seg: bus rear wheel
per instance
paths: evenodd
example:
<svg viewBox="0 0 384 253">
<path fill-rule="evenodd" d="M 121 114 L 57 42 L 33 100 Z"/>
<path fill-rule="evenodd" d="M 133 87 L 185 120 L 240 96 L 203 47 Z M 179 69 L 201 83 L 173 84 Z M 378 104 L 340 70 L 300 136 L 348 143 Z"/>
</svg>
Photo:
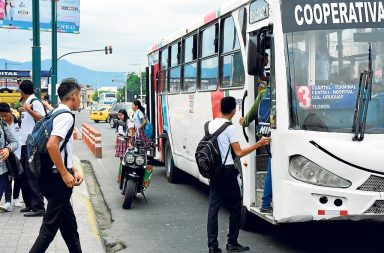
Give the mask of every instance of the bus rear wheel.
<svg viewBox="0 0 384 253">
<path fill-rule="evenodd" d="M 171 183 L 177 183 L 179 176 L 180 172 L 178 168 L 175 166 L 171 148 L 169 141 L 167 141 L 165 147 L 165 168 L 166 176 L 167 180 Z"/>
</svg>

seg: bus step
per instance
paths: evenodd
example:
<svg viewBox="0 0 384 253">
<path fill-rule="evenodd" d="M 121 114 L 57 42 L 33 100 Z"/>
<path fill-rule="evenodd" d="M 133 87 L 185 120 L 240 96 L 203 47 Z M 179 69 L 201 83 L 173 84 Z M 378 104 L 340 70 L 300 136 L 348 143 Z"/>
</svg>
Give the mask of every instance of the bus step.
<svg viewBox="0 0 384 253">
<path fill-rule="evenodd" d="M 266 171 L 261 171 L 263 172 L 256 172 L 256 190 L 261 189 L 265 188 L 264 187 L 264 184 L 267 173 Z"/>
</svg>

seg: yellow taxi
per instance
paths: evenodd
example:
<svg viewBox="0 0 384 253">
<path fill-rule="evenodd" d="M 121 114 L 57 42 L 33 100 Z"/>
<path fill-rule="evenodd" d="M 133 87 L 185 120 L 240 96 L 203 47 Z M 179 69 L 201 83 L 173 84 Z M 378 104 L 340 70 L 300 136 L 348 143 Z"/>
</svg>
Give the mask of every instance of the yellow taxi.
<svg viewBox="0 0 384 253">
<path fill-rule="evenodd" d="M 90 119 L 94 121 L 96 123 L 100 123 L 98 122 L 102 121 L 108 122 L 109 115 L 109 111 L 111 107 L 112 106 L 104 105 L 100 105 L 96 108 L 91 110 L 90 115 Z"/>
</svg>

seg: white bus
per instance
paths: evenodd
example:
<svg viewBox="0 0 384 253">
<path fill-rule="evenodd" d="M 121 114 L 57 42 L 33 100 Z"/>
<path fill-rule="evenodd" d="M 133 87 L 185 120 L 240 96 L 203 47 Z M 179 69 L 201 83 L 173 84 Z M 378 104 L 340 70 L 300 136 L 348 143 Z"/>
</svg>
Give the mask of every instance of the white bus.
<svg viewBox="0 0 384 253">
<path fill-rule="evenodd" d="M 255 214 L 273 223 L 280 223 L 335 219 L 365 219 L 384 215 L 384 168 L 379 160 L 384 156 L 384 5 L 382 1 L 366 0 L 362 1 L 348 0 L 259 0 L 253 1 L 237 0 L 207 15 L 199 22 L 186 28 L 152 47 L 148 53 L 148 80 L 150 116 L 155 126 L 156 136 L 167 135 L 155 157 L 165 162 L 166 176 L 171 183 L 177 180 L 178 172 L 182 170 L 204 182 L 209 183 L 198 172 L 194 156 L 197 145 L 204 134 L 203 124 L 219 115 L 219 100 L 225 96 L 234 96 L 238 102 L 238 112 L 233 120 L 242 147 L 258 141 L 257 126 L 255 122 L 243 129 L 239 124 L 239 118 L 250 110 L 259 91 L 259 77 L 264 75 L 264 57 L 269 57 L 270 66 L 265 67 L 270 74 L 271 104 L 270 131 L 272 142 L 270 147 L 272 172 L 273 200 L 273 214 L 263 215 L 260 210 L 268 153 L 262 150 L 241 159 L 241 164 L 244 225 L 249 213 Z"/>
<path fill-rule="evenodd" d="M 111 105 L 116 102 L 117 102 L 116 94 L 112 92 L 104 92 L 106 93 L 101 93 L 99 96 L 99 102 L 100 104 Z"/>
</svg>

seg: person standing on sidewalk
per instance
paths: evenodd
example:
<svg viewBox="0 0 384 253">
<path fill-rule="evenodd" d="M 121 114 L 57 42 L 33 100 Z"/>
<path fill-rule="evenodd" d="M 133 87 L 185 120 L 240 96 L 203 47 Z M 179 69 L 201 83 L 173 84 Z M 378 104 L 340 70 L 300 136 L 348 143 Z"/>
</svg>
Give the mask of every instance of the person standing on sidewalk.
<svg viewBox="0 0 384 253">
<path fill-rule="evenodd" d="M 81 248 L 76 219 L 70 200 L 74 186 L 79 186 L 83 180 L 83 176 L 73 167 L 73 136 L 72 134 L 67 144 L 60 154 L 60 148 L 63 144 L 68 133 L 73 127 L 75 120 L 74 115 L 67 113 L 61 113 L 53 121 L 53 128 L 47 144 L 47 149 L 50 157 L 54 165 L 51 172 L 45 177 L 40 178 L 39 182 L 42 192 L 48 201 L 47 208 L 39 234 L 30 252 L 31 253 L 41 253 L 46 251 L 59 229 L 70 253 L 78 253 L 82 252 Z M 81 101 L 80 94 L 80 88 L 75 79 L 64 79 L 58 88 L 58 92 L 61 102 L 58 107 L 53 113 L 58 110 L 64 110 L 73 111 L 78 110 Z"/>
<path fill-rule="evenodd" d="M 32 173 L 29 167 L 28 161 L 29 159 L 26 146 L 27 137 L 32 131 L 35 125 L 35 122 L 41 120 L 46 114 L 42 103 L 34 96 L 33 83 L 29 80 L 24 80 L 20 83 L 19 87 L 21 94 L 22 100 L 26 102 L 19 108 L 19 110 L 21 117 L 21 141 L 20 139 L 21 147 L 21 162 L 25 172 L 22 181 L 22 191 L 24 200 L 26 207 L 20 210 L 20 212 L 25 212 L 24 217 L 32 217 L 43 216 L 45 212 L 44 200 L 39 188 L 37 176 Z"/>
<path fill-rule="evenodd" d="M 14 136 L 11 133 L 8 127 L 7 128 L 7 124 L 4 120 L 0 120 L 0 124 L 2 124 L 0 128 L 0 201 L 5 190 L 8 185 L 9 181 L 9 175 L 7 165 L 5 161 L 9 156 L 10 152 L 14 152 L 18 147 L 18 143 Z M 6 209 L 1 208 L 1 210 L 5 211 L 9 211 Z M 6 203 L 8 201 L 10 202 L 10 199 L 6 199 Z M 10 203 L 9 204 L 10 207 Z"/>
<path fill-rule="evenodd" d="M 217 138 L 218 143 L 223 165 L 215 171 L 210 180 L 210 190 L 207 228 L 209 253 L 218 253 L 222 252 L 217 239 L 218 235 L 218 213 L 221 205 L 223 204 L 227 206 L 230 212 L 229 223 L 229 232 L 227 236 L 227 243 L 226 248 L 227 252 L 241 252 L 248 251 L 251 249 L 238 243 L 238 238 L 241 222 L 241 213 L 242 201 L 239 184 L 237 178 L 239 172 L 234 165 L 234 156 L 240 158 L 249 154 L 258 148 L 269 143 L 270 139 L 265 137 L 256 143 L 248 147 L 241 149 L 234 127 L 231 123 Z M 224 97 L 220 103 L 220 108 L 222 115 L 209 123 L 208 128 L 210 134 L 212 134 L 221 128 L 225 124 L 231 121 L 236 112 L 236 101 L 234 97 Z"/>
<path fill-rule="evenodd" d="M 18 148 L 14 152 L 17 158 L 20 159 L 21 155 L 20 136 L 20 128 L 19 123 L 16 117 L 12 113 L 10 106 L 6 103 L 0 103 L 0 117 L 6 122 L 9 129 L 12 135 L 14 136 L 18 143 Z M 13 177 L 9 176 L 8 184 L 5 190 L 5 205 L 0 208 L 7 212 L 12 211 L 12 207 L 11 203 L 16 207 L 20 207 L 22 206 L 19 200 L 19 196 L 21 185 L 20 179 L 16 178 L 14 180 L 13 198 L 13 202 L 11 202 L 12 195 L 12 178 Z"/>
</svg>

